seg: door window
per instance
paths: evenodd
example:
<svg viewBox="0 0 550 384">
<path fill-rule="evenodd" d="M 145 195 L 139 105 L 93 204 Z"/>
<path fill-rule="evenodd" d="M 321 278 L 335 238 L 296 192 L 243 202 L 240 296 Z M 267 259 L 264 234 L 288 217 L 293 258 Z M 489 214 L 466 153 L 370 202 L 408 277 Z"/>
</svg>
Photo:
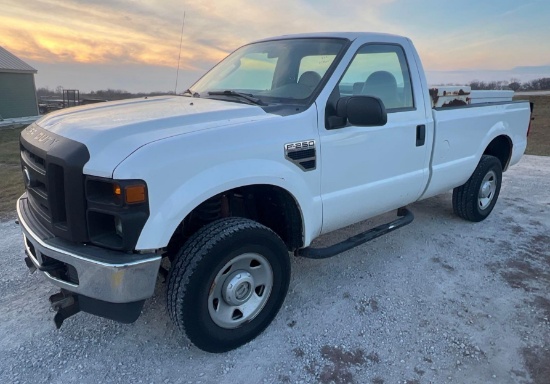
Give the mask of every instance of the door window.
<svg viewBox="0 0 550 384">
<path fill-rule="evenodd" d="M 397 45 L 367 44 L 360 48 L 338 85 L 341 96 L 362 95 L 374 96 L 380 98 L 388 112 L 410 109 L 414 108 L 414 104 L 409 70 L 403 49 Z"/>
</svg>

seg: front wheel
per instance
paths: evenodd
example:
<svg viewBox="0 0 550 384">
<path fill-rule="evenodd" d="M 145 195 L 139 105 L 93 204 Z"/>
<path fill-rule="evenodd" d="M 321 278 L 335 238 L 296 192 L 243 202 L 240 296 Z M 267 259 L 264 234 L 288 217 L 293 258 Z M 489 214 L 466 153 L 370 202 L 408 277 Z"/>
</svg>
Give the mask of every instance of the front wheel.
<svg viewBox="0 0 550 384">
<path fill-rule="evenodd" d="M 168 279 L 168 291 L 167 300 L 168 312 L 175 323 L 197 347 L 209 352 L 224 352 L 238 347 L 250 341 L 263 331 L 271 322 L 278 312 L 286 296 L 290 279 L 290 262 L 287 249 L 281 239 L 270 229 L 254 221 L 242 218 L 228 218 L 216 221 L 200 229 L 182 248 L 175 257 Z"/>
<path fill-rule="evenodd" d="M 494 207 L 498 198 L 502 181 L 502 167 L 500 162 L 496 157 L 488 155 L 483 155 L 477 167 L 472 175 L 464 185 L 453 189 L 453 207 L 454 213 L 460 217 L 473 222 L 478 222 L 483 220 L 490 214 Z"/>
</svg>

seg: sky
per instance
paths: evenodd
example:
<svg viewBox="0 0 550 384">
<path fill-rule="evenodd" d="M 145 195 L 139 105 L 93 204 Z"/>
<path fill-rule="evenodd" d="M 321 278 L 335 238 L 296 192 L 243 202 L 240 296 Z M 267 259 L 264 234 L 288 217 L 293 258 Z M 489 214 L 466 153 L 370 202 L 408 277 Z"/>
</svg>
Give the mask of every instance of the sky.
<svg viewBox="0 0 550 384">
<path fill-rule="evenodd" d="M 517 79 L 523 81 L 550 76 L 550 0 L 544 0 L 279 0 L 194 0 L 3 0 L 0 15 L 0 45 L 37 69 L 36 87 L 78 89 L 82 92 L 111 88 L 133 92 L 174 91 L 175 87 L 180 41 L 182 36 L 177 92 L 181 92 L 191 85 L 205 72 L 239 46 L 258 39 L 292 33 L 338 31 L 361 31 L 393 33 L 411 38 L 420 54 L 430 84 L 466 83 L 472 80 L 488 81 Z M 181 34 L 184 11 L 185 23 Z"/>
</svg>

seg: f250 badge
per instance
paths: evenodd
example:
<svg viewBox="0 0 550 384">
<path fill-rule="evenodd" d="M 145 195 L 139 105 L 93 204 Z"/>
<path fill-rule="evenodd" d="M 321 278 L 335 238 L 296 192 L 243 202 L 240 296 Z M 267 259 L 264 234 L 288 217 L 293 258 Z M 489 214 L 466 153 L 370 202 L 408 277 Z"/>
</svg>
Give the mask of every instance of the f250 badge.
<svg viewBox="0 0 550 384">
<path fill-rule="evenodd" d="M 306 171 L 314 170 L 316 167 L 316 151 L 315 140 L 304 140 L 302 141 L 288 143 L 284 145 L 285 158 L 295 164 L 303 170 Z"/>
</svg>

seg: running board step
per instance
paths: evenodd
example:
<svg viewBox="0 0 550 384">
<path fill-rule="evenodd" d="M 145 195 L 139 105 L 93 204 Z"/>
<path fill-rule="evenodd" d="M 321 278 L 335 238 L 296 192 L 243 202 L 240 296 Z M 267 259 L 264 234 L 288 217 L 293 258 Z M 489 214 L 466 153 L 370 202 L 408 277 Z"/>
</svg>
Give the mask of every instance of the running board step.
<svg viewBox="0 0 550 384">
<path fill-rule="evenodd" d="M 313 259 L 323 259 L 331 257 L 358 246 L 395 230 L 411 223 L 414 219 L 414 215 L 405 207 L 397 209 L 397 215 L 399 218 L 389 223 L 383 224 L 364 232 L 349 238 L 339 243 L 323 248 L 305 248 L 297 250 L 297 256 Z"/>
</svg>

